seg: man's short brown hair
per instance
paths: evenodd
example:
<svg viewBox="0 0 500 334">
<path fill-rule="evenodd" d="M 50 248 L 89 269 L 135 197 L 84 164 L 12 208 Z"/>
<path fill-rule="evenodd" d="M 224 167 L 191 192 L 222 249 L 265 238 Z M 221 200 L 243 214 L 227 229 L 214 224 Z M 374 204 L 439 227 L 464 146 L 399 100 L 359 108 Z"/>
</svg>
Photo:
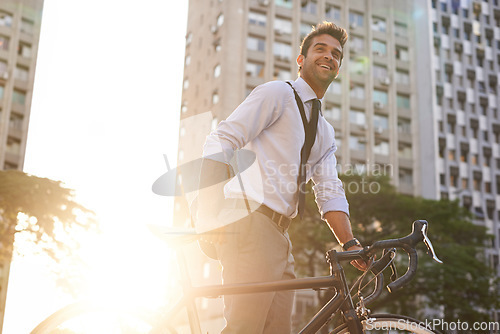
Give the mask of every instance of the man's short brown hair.
<svg viewBox="0 0 500 334">
<path fill-rule="evenodd" d="M 300 49 L 300 54 L 306 57 L 309 48 L 312 42 L 313 38 L 320 35 L 327 34 L 333 37 L 339 41 L 342 48 L 342 52 L 340 61 L 340 65 L 342 63 L 343 55 L 343 50 L 344 46 L 347 41 L 348 37 L 346 30 L 342 28 L 331 22 L 325 21 L 312 27 L 312 31 L 305 37 L 301 44 Z"/>
</svg>

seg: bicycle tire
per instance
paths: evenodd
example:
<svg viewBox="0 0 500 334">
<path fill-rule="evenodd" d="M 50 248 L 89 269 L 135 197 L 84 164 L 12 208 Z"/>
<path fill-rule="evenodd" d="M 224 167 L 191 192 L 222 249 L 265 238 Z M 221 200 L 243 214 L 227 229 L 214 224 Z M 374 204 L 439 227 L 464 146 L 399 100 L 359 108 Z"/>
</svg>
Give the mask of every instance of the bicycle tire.
<svg viewBox="0 0 500 334">
<path fill-rule="evenodd" d="M 425 327 L 424 323 L 409 317 L 399 315 L 385 314 L 374 314 L 367 319 L 362 321 L 364 333 L 369 334 L 377 334 L 388 333 L 392 334 L 403 333 L 426 334 L 439 334 L 439 332 L 431 330 Z M 349 332 L 346 324 L 342 324 L 329 334 L 348 334 Z"/>
<path fill-rule="evenodd" d="M 37 325 L 31 332 L 31 334 L 49 334 L 62 328 L 67 324 L 73 322 L 80 320 L 80 322 L 87 317 L 97 316 L 106 320 L 108 322 L 102 325 L 103 327 L 117 325 L 123 329 L 118 328 L 117 331 L 110 331 L 108 327 L 104 328 L 102 333 L 112 333 L 143 334 L 158 333 L 158 328 L 156 323 L 148 312 L 142 310 L 138 312 L 130 310 L 117 310 L 110 306 L 104 305 L 99 305 L 87 302 L 78 302 L 66 306 L 53 313 Z M 176 334 L 177 332 L 170 328 L 163 328 L 160 333 L 170 334 Z M 94 329 L 85 331 L 85 328 L 82 333 L 97 334 Z M 114 321 L 119 321 L 115 324 L 111 323 Z M 78 328 L 80 334 L 82 329 Z M 123 327 L 127 328 L 124 332 Z"/>
</svg>

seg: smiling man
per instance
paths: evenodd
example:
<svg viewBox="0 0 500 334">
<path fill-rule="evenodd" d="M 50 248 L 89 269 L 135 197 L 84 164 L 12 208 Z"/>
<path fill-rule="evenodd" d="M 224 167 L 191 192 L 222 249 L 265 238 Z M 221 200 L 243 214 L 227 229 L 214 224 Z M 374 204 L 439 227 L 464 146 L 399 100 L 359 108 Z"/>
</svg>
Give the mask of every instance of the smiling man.
<svg viewBox="0 0 500 334">
<path fill-rule="evenodd" d="M 314 192 L 321 217 L 327 222 L 338 241 L 344 249 L 358 249 L 362 246 L 353 236 L 349 219 L 348 203 L 336 169 L 336 146 L 333 127 L 326 121 L 321 112 L 322 99 L 331 82 L 337 77 L 342 62 L 344 45 L 347 40 L 347 31 L 329 22 L 324 22 L 315 27 L 303 40 L 297 61 L 300 76 L 292 82 L 273 81 L 256 87 L 240 106 L 207 137 L 204 149 L 204 160 L 200 177 L 201 185 L 218 185 L 204 188 L 200 191 L 196 227 L 201 232 L 206 232 L 216 249 L 217 256 L 223 267 L 223 284 L 280 280 L 295 278 L 291 243 L 287 231 L 292 218 L 304 211 L 304 185 L 311 178 L 314 183 Z M 226 325 L 222 333 L 290 333 L 293 292 L 286 291 L 248 295 L 226 296 L 224 300 Z M 255 152 L 256 162 L 252 167 L 225 183 L 220 181 L 231 177 L 229 161 L 233 158 L 234 152 L 243 148 Z M 366 270 L 366 263 L 359 261 L 352 264 L 359 269 Z"/>
</svg>

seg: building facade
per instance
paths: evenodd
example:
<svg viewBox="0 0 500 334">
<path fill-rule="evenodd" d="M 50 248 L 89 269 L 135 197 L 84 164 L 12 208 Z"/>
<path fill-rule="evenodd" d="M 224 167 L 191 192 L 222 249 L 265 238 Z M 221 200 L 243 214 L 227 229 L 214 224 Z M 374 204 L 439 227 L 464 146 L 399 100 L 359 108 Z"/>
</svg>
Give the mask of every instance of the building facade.
<svg viewBox="0 0 500 334">
<path fill-rule="evenodd" d="M 23 168 L 33 88 L 42 14 L 43 0 L 7 0 L 0 2 L 0 170 L 7 170 L 11 169 L 22 170 Z M 0 333 L 3 323 L 10 263 L 10 259 L 0 263 Z M 12 245 L 0 245 L 0 247 L 12 247 Z"/>
<path fill-rule="evenodd" d="M 205 136 L 222 120 L 258 85 L 271 80 L 294 80 L 298 69 L 295 61 L 302 38 L 319 22 L 327 19 L 345 28 L 349 34 L 340 75 L 331 85 L 324 98 L 323 114 L 335 128 L 338 150 L 339 172 L 382 173 L 391 177 L 393 183 L 401 193 L 433 199 L 447 198 L 455 199 L 475 213 L 475 223 L 486 226 L 495 239 L 488 252 L 489 263 L 498 271 L 500 198 L 500 119 L 498 115 L 498 77 L 500 62 L 500 8 L 497 0 L 472 1 L 466 0 L 252 0 L 234 1 L 212 0 L 190 0 L 180 130 L 178 165 L 200 158 Z M 179 225 L 189 224 L 189 196 L 177 200 L 175 206 L 175 222 Z M 218 265 L 200 258 L 193 271 L 204 269 L 203 282 L 217 279 L 219 272 L 209 272 Z M 297 301 L 296 310 L 303 309 L 300 296 Z"/>
</svg>

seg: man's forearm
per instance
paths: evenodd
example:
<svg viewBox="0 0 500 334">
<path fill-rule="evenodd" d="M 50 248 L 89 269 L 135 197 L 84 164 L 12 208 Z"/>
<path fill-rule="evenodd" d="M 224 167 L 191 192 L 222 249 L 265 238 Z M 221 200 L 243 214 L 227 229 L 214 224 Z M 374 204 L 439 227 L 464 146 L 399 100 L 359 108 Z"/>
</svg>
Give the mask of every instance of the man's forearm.
<svg viewBox="0 0 500 334">
<path fill-rule="evenodd" d="M 198 213 L 202 213 L 204 215 L 215 215 L 218 213 L 221 204 L 224 199 L 224 191 L 223 189 L 226 182 L 230 177 L 229 166 L 223 163 L 214 160 L 204 159 L 201 167 L 199 188 L 198 203 Z"/>
<path fill-rule="evenodd" d="M 351 224 L 347 215 L 347 214 L 341 211 L 329 211 L 324 216 L 327 222 L 335 236 L 340 244 L 344 244 L 354 238 L 352 231 Z"/>
</svg>

